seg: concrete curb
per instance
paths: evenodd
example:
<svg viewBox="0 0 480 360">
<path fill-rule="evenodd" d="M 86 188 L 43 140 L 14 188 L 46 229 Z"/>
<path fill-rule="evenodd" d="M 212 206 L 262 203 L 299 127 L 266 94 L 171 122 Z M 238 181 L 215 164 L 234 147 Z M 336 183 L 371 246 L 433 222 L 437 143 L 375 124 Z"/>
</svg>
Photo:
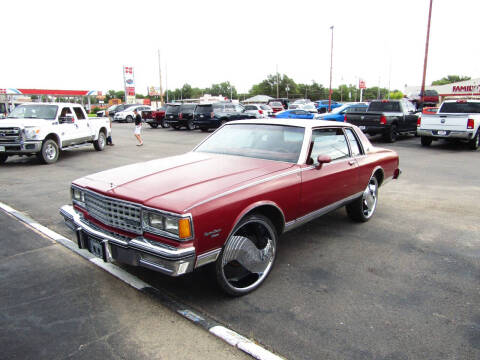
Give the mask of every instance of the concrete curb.
<svg viewBox="0 0 480 360">
<path fill-rule="evenodd" d="M 239 334 L 223 326 L 217 322 L 205 316 L 200 315 L 190 309 L 185 305 L 146 283 L 140 279 L 112 263 L 106 263 L 86 250 L 80 248 L 72 241 L 42 225 L 26 215 L 1 202 L 0 203 L 0 209 L 13 216 L 27 225 L 69 249 L 136 289 L 156 299 L 168 308 L 182 316 L 233 346 L 248 354 L 258 360 L 281 360 L 285 359 L 276 355 L 250 340 Z"/>
</svg>

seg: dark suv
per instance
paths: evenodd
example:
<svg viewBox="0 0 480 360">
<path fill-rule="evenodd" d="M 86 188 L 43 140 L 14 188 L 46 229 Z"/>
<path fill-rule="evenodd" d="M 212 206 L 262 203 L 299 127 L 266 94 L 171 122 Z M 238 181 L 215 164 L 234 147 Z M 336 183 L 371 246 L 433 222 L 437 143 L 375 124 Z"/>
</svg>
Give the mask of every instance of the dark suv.
<svg viewBox="0 0 480 360">
<path fill-rule="evenodd" d="M 196 108 L 194 118 L 193 125 L 199 128 L 203 131 L 207 131 L 213 128 L 217 128 L 227 121 L 245 119 L 254 119 L 256 118 L 254 114 L 247 113 L 242 105 L 228 102 L 220 102 L 212 104 L 199 104 Z"/>
<path fill-rule="evenodd" d="M 174 122 L 175 124 L 178 120 L 178 115 L 180 108 L 181 104 L 177 103 L 173 103 L 171 104 L 167 104 L 165 114 L 165 123 L 172 127 Z"/>
<path fill-rule="evenodd" d="M 170 125 L 175 129 L 179 129 L 181 127 L 185 127 L 189 130 L 194 130 L 195 128 L 194 124 L 193 124 L 195 108 L 196 108 L 197 104 L 185 103 L 180 106 L 177 118 L 172 120 L 167 120 Z"/>
</svg>

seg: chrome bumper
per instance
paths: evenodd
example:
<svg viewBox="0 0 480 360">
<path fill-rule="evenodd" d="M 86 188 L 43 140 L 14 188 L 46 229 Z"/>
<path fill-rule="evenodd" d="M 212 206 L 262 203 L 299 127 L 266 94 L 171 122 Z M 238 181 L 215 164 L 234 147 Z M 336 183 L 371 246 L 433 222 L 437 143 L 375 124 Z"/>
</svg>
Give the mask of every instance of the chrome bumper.
<svg viewBox="0 0 480 360">
<path fill-rule="evenodd" d="M 452 138 L 453 139 L 459 139 L 468 140 L 472 139 L 474 135 L 473 131 L 454 131 L 446 130 L 446 134 L 442 135 L 438 135 L 438 130 L 430 130 L 422 129 L 424 130 L 417 129 L 417 135 L 421 136 L 425 136 L 444 139 Z"/>
<path fill-rule="evenodd" d="M 65 205 L 60 208 L 60 214 L 64 217 L 66 225 L 76 233 L 76 239 L 79 248 L 91 251 L 90 239 L 94 239 L 96 242 L 101 244 L 103 261 L 108 262 L 114 260 L 134 266 L 140 266 L 172 276 L 178 276 L 193 271 L 195 263 L 195 247 L 191 247 L 179 249 L 167 246 L 139 237 L 132 239 L 121 239 L 111 235 L 84 220 L 82 214 L 77 212 L 71 205 Z"/>
<path fill-rule="evenodd" d="M 4 151 L 0 151 L 0 152 L 4 152 L 7 154 L 28 154 L 40 152 L 42 147 L 42 141 L 25 141 L 27 142 L 9 143 L 0 143 L 0 148 L 4 148 Z"/>
</svg>

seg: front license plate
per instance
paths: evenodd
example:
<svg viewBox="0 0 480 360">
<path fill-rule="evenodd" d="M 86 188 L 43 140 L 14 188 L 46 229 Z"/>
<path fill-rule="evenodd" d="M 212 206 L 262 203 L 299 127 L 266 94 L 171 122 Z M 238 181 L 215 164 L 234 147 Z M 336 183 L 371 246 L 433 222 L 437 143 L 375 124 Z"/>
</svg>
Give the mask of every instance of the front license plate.
<svg viewBox="0 0 480 360">
<path fill-rule="evenodd" d="M 359 129 L 364 130 L 367 128 L 364 126 L 359 126 Z"/>
<path fill-rule="evenodd" d="M 445 135 L 446 135 L 446 131 L 440 130 L 441 131 L 437 131 L 437 134 L 442 136 Z"/>
<path fill-rule="evenodd" d="M 93 238 L 89 237 L 89 241 L 90 245 L 89 251 L 96 256 L 103 259 L 103 248 L 101 242 Z"/>
<path fill-rule="evenodd" d="M 0 152 L 5 152 L 5 146 L 0 146 Z"/>
</svg>

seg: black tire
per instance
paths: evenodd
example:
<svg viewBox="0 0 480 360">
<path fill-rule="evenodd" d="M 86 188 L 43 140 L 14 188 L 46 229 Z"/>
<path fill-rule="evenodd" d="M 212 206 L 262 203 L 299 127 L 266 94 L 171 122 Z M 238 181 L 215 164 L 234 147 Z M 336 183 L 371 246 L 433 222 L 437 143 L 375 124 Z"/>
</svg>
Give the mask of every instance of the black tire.
<svg viewBox="0 0 480 360">
<path fill-rule="evenodd" d="M 480 129 L 478 129 L 476 134 L 474 138 L 473 139 L 469 141 L 468 145 L 471 150 L 477 150 L 479 147 Z"/>
<path fill-rule="evenodd" d="M 397 128 L 396 124 L 392 124 L 386 131 L 383 135 L 384 140 L 391 143 L 395 142 L 397 138 Z"/>
<path fill-rule="evenodd" d="M 0 165 L 5 163 L 8 157 L 8 155 L 6 154 L 0 154 Z"/>
<path fill-rule="evenodd" d="M 37 154 L 37 157 L 42 163 L 49 164 L 55 163 L 58 159 L 59 155 L 59 149 L 58 145 L 55 141 L 51 139 L 48 139 L 43 142 L 42 147 L 40 153 Z"/>
<path fill-rule="evenodd" d="M 209 128 L 204 127 L 200 127 L 200 130 L 203 132 L 208 132 L 209 130 Z"/>
<path fill-rule="evenodd" d="M 425 136 L 421 136 L 421 145 L 426 147 L 430 146 L 433 140 L 432 137 Z"/>
<path fill-rule="evenodd" d="M 176 125 L 172 125 L 172 128 L 175 130 L 179 130 L 180 128 L 180 126 Z"/>
<path fill-rule="evenodd" d="M 129 115 L 126 117 L 126 122 L 128 123 L 132 123 L 133 121 L 133 117 Z"/>
<path fill-rule="evenodd" d="M 155 129 L 158 128 L 159 124 L 156 122 L 152 122 L 148 123 L 150 125 L 150 127 Z"/>
<path fill-rule="evenodd" d="M 195 125 L 193 124 L 193 120 L 188 120 L 187 122 L 187 126 L 186 126 L 188 130 L 193 130 L 195 129 Z"/>
<path fill-rule="evenodd" d="M 369 181 L 362 195 L 351 203 L 346 206 L 347 213 L 352 220 L 359 222 L 366 222 L 370 220 L 373 216 L 375 212 L 378 200 L 378 189 L 379 187 L 377 178 L 374 176 L 372 176 Z"/>
<path fill-rule="evenodd" d="M 278 240 L 278 236 L 275 228 L 271 221 L 265 216 L 258 214 L 253 214 L 242 219 L 236 227 L 226 242 L 215 264 L 215 270 L 217 282 L 222 290 L 228 294 L 234 296 L 241 296 L 250 293 L 259 287 L 267 277 L 274 265 Z"/>
<path fill-rule="evenodd" d="M 162 119 L 161 122 L 161 127 L 164 128 L 168 128 L 171 126 L 164 120 L 166 119 Z"/>
<path fill-rule="evenodd" d="M 102 131 L 100 131 L 98 137 L 98 139 L 93 142 L 94 147 L 96 151 L 103 151 L 106 145 L 106 136 L 104 132 Z"/>
</svg>

